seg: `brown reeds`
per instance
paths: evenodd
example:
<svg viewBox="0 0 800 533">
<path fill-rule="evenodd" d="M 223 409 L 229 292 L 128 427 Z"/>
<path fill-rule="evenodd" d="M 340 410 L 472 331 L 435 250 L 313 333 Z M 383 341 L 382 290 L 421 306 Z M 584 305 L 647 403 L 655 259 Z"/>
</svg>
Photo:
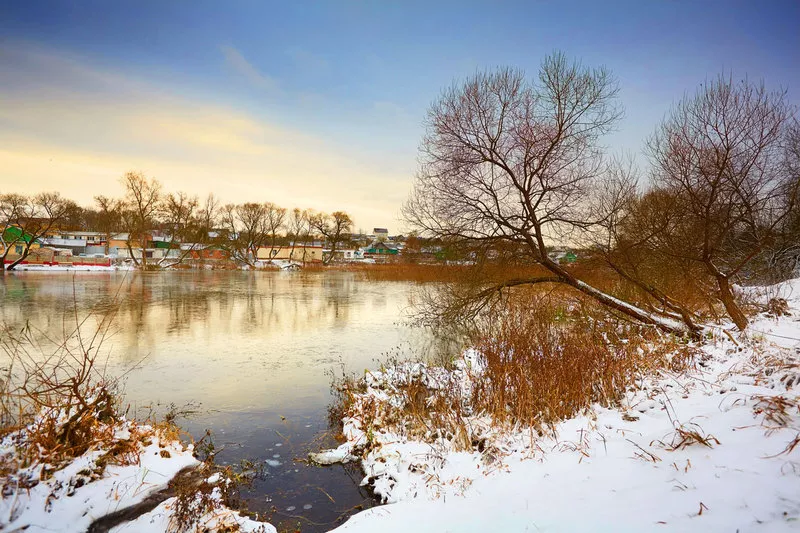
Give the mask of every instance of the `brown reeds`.
<svg viewBox="0 0 800 533">
<path fill-rule="evenodd" d="M 557 299 L 541 297 L 524 303 L 519 301 L 511 302 L 496 324 L 479 335 L 475 345 L 485 360 L 485 370 L 474 385 L 473 410 L 488 413 L 497 421 L 537 427 L 547 426 L 573 416 L 594 403 L 609 406 L 615 405 L 625 391 L 639 377 L 660 367 L 684 366 L 691 358 L 683 347 L 654 330 L 632 325 L 622 325 L 588 309 L 565 305 Z"/>
<path fill-rule="evenodd" d="M 510 301 L 502 313 L 478 325 L 474 343 L 480 357 L 474 369 L 461 363 L 459 371 L 396 362 L 386 365 L 392 370 L 370 386 L 384 389 L 392 401 L 378 401 L 374 395 L 366 394 L 365 380 L 347 379 L 336 383 L 337 398 L 330 410 L 332 423 L 347 416 L 357 418 L 366 436 L 365 450 L 372 447 L 374 434 L 384 429 L 428 442 L 444 439 L 460 450 L 476 449 L 484 453 L 486 444 L 478 418 L 489 418 L 495 426 L 526 427 L 549 433 L 557 422 L 574 416 L 595 404 L 614 407 L 639 378 L 663 368 L 679 372 L 694 362 L 694 350 L 655 329 L 609 319 L 600 309 L 582 306 L 556 297 L 540 295 L 532 299 Z M 458 373 L 468 372 L 469 387 L 464 388 L 463 376 Z"/>
</svg>

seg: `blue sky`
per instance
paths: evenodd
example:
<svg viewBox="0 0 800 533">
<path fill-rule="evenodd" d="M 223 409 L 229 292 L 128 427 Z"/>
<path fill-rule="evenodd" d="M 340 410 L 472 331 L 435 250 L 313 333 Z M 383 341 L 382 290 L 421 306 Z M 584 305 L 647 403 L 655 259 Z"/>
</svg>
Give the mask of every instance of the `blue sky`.
<svg viewBox="0 0 800 533">
<path fill-rule="evenodd" d="M 183 189 L 202 195 L 212 191 L 226 201 L 260 200 L 320 210 L 344 209 L 353 213 L 359 227 L 398 226 L 396 216 L 412 182 L 424 113 L 443 88 L 479 69 L 511 64 L 534 75 L 543 56 L 557 49 L 590 65 L 606 65 L 619 77 L 626 116 L 608 142 L 612 150 L 640 151 L 645 138 L 676 99 L 724 69 L 788 89 L 793 103 L 800 99 L 800 2 L 678 2 L 438 2 L 136 1 L 4 2 L 0 8 L 0 190 L 55 188 L 85 204 L 97 193 L 120 194 L 118 179 L 126 170 L 138 169 L 159 179 L 170 189 Z"/>
</svg>

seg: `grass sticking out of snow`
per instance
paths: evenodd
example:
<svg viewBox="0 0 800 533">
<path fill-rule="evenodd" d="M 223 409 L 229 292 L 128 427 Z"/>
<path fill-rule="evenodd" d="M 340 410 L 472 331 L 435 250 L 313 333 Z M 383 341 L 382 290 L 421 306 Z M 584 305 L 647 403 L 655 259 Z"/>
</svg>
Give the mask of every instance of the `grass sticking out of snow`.
<svg viewBox="0 0 800 533">
<path fill-rule="evenodd" d="M 505 424 L 494 421 L 500 410 L 480 411 L 474 398 L 487 371 L 487 358 L 470 350 L 451 369 L 415 364 L 395 364 L 346 384 L 343 432 L 346 442 L 336 453 L 360 455 L 364 479 L 389 505 L 359 513 L 338 530 L 350 532 L 461 531 L 692 531 L 793 531 L 800 525 L 800 385 L 800 289 L 788 301 L 788 314 L 754 316 L 751 335 L 732 335 L 724 327 L 710 328 L 704 343 L 685 355 L 668 343 L 660 361 L 631 374 L 613 401 L 607 401 L 602 388 L 580 387 L 592 391 L 591 406 L 564 407 L 564 420 L 553 419 L 544 429 L 514 414 L 513 395 L 503 399 Z M 525 378 L 513 372 L 536 374 L 535 359 L 528 359 L 529 367 L 515 366 L 493 375 L 513 384 Z M 538 382 L 554 387 L 571 385 L 555 379 Z M 598 375 L 577 370 L 567 375 L 575 377 Z M 439 409 L 456 411 L 445 416 Z"/>
</svg>

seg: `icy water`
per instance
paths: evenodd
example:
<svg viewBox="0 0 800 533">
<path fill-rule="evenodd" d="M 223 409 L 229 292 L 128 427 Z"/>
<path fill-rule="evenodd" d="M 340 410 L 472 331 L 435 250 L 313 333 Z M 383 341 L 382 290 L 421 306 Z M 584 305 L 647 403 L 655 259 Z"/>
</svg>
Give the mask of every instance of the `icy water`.
<svg viewBox="0 0 800 533">
<path fill-rule="evenodd" d="M 411 284 L 396 282 L 369 282 L 347 272 L 267 272 L 45 273 L 21 272 L 0 277 L 0 321 L 19 329 L 27 323 L 55 338 L 73 327 L 77 317 L 118 307 L 110 337 L 102 346 L 111 375 L 127 372 L 124 382 L 125 398 L 134 412 L 142 413 L 151 408 L 161 412 L 171 404 L 181 407 L 194 403 L 195 414 L 179 423 L 197 439 L 211 429 L 219 463 L 238 463 L 244 459 L 268 462 L 264 472 L 244 494 L 249 509 L 285 527 L 295 526 L 302 531 L 328 531 L 352 513 L 376 503 L 358 485 L 362 473 L 354 466 L 315 467 L 302 461 L 309 452 L 334 443 L 328 434 L 327 410 L 332 373 L 361 372 L 392 353 L 418 354 L 426 350 L 431 340 L 426 332 L 403 325 L 403 310 L 407 308 Z"/>
</svg>

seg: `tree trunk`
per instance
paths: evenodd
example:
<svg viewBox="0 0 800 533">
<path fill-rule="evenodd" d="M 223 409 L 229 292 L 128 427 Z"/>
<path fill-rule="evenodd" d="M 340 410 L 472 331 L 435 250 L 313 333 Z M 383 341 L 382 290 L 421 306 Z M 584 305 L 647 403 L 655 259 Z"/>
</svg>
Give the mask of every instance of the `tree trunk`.
<svg viewBox="0 0 800 533">
<path fill-rule="evenodd" d="M 577 279 L 568 271 L 550 259 L 543 252 L 539 263 L 562 279 L 564 283 L 571 286 L 602 304 L 642 323 L 654 326 L 666 332 L 683 335 L 688 334 L 693 337 L 697 337 L 698 331 L 694 331 L 686 324 L 680 321 L 650 313 L 635 306 L 613 297 Z"/>
<path fill-rule="evenodd" d="M 128 234 L 128 238 L 126 241 L 126 246 L 128 250 L 130 258 L 134 261 L 134 265 L 139 268 L 140 264 L 135 255 L 133 251 L 130 239 L 130 234 Z"/>
<path fill-rule="evenodd" d="M 324 256 L 323 259 L 323 263 L 326 265 L 332 263 L 335 255 L 336 247 L 336 241 L 332 241 L 331 253 L 330 254 L 327 261 L 324 261 Z"/>
<path fill-rule="evenodd" d="M 642 280 L 626 271 L 607 257 L 606 262 L 609 266 L 621 276 L 651 296 L 669 310 L 679 315 L 684 323 L 691 332 L 693 336 L 699 333 L 701 328 L 695 324 L 691 313 L 681 304 L 652 285 L 642 281 Z"/>
<path fill-rule="evenodd" d="M 715 275 L 719 289 L 719 296 L 728 314 L 731 318 L 736 326 L 740 331 L 744 331 L 748 325 L 749 321 L 736 302 L 730 286 L 729 278 L 723 274 L 719 273 Z"/>
<path fill-rule="evenodd" d="M 19 258 L 12 262 L 7 268 L 7 270 L 14 270 L 16 266 L 26 259 L 30 253 L 31 244 L 27 244 L 23 249 L 22 253 Z M 30 242 L 33 243 L 33 238 Z"/>
</svg>

